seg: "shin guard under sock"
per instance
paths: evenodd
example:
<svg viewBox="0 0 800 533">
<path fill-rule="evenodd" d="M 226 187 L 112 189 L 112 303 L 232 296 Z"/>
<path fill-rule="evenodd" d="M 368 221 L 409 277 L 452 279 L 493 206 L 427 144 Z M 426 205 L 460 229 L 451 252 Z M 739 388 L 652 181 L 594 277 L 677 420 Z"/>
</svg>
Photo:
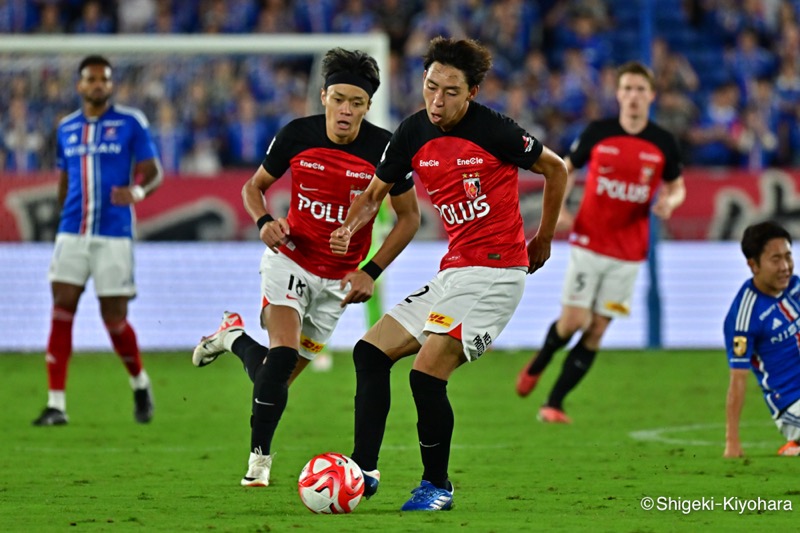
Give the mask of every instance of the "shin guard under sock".
<svg viewBox="0 0 800 533">
<path fill-rule="evenodd" d="M 364 470 L 370 471 L 377 468 L 378 456 L 385 430 L 385 426 L 391 403 L 390 380 L 390 372 L 393 362 L 381 349 L 360 339 L 354 348 L 353 358 L 356 372 L 355 424 L 353 460 Z"/>
<path fill-rule="evenodd" d="M 424 469 L 422 479 L 426 480 L 440 488 L 447 488 L 449 455 L 454 423 L 454 416 L 446 391 L 447 381 L 429 375 L 412 369 L 409 378 L 418 416 L 417 426 L 419 439 L 419 443 Z"/>
<path fill-rule="evenodd" d="M 597 351 L 587 349 L 580 342 L 574 346 L 565 360 L 562 370 L 553 388 L 547 403 L 548 406 L 563 410 L 563 400 L 570 391 L 574 389 L 588 372 L 594 362 Z"/>
<path fill-rule="evenodd" d="M 271 442 L 280 419 L 287 403 L 288 395 L 288 381 L 297 363 L 298 351 L 292 348 L 282 346 L 270 349 L 264 364 L 259 367 L 255 375 L 253 394 L 251 426 L 251 452 L 259 448 L 264 455 L 270 454 Z"/>
</svg>

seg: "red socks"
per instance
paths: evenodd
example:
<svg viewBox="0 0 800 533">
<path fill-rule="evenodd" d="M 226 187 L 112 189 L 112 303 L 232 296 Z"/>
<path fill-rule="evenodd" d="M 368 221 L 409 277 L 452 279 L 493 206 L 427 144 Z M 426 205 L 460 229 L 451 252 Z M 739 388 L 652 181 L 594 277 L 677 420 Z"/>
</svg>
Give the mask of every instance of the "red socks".
<svg viewBox="0 0 800 533">
<path fill-rule="evenodd" d="M 130 376 L 135 377 L 142 371 L 142 363 L 135 332 L 127 321 L 127 320 L 114 324 L 105 323 L 114 348 L 124 363 Z"/>
<path fill-rule="evenodd" d="M 49 390 L 63 391 L 65 387 L 68 363 L 71 355 L 72 347 L 72 328 L 74 313 L 61 308 L 53 307 L 50 336 L 48 342 L 46 359 Z"/>
</svg>

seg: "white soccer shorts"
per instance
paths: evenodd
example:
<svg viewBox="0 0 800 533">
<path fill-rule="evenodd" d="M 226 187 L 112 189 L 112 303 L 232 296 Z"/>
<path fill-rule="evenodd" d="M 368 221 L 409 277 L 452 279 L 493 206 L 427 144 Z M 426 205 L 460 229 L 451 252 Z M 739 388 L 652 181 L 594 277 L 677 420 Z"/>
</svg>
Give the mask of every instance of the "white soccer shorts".
<svg viewBox="0 0 800 533">
<path fill-rule="evenodd" d="M 300 355 L 312 361 L 323 349 L 330 338 L 344 310 L 339 304 L 349 291 L 349 287 L 340 290 L 340 280 L 322 278 L 309 272 L 281 253 L 275 253 L 266 248 L 261 260 L 260 268 L 262 296 L 262 307 L 268 304 L 290 307 L 298 313 L 301 321 Z"/>
<path fill-rule="evenodd" d="M 388 313 L 423 345 L 428 333 L 448 333 L 461 339 L 465 356 L 471 361 L 479 358 L 499 335 L 508 323 L 522 298 L 525 285 L 526 270 L 519 268 L 462 267 L 440 271 L 431 281 L 396 305 Z"/>
<path fill-rule="evenodd" d="M 624 261 L 599 254 L 578 246 L 571 246 L 570 256 L 564 282 L 561 301 L 563 305 L 593 310 L 598 314 L 609 318 L 629 316 L 632 297 L 641 262 L 637 261 Z"/>
<path fill-rule="evenodd" d="M 132 240 L 124 237 L 111 237 L 65 233 L 57 233 L 54 251 L 49 268 L 48 279 L 52 282 L 60 282 L 84 287 L 91 275 L 97 297 L 127 296 L 133 298 L 136 294 L 136 289 L 133 272 L 134 261 Z"/>
<path fill-rule="evenodd" d="M 777 418 L 775 422 L 780 432 L 789 440 L 800 442 L 800 401 L 796 401 Z"/>
</svg>

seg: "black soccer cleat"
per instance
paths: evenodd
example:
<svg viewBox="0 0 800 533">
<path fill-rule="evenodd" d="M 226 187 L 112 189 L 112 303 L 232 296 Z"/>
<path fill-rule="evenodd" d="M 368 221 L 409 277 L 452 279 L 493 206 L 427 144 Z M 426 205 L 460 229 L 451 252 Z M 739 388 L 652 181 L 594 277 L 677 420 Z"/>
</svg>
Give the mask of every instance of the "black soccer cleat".
<svg viewBox="0 0 800 533">
<path fill-rule="evenodd" d="M 38 418 L 31 423 L 35 426 L 49 426 L 66 425 L 68 422 L 68 418 L 65 412 L 55 408 L 50 407 L 46 407 Z"/>
<path fill-rule="evenodd" d="M 135 420 L 139 423 L 149 423 L 153 415 L 154 405 L 153 403 L 151 387 L 148 385 L 146 388 L 134 390 L 134 401 L 135 407 L 134 414 Z"/>
</svg>

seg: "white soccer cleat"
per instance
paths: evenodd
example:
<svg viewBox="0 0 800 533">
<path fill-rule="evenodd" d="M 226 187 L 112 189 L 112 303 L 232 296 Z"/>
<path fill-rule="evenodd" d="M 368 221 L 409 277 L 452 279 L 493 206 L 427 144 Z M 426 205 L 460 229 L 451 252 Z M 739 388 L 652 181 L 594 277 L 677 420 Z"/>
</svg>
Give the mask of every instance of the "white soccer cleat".
<svg viewBox="0 0 800 533">
<path fill-rule="evenodd" d="M 247 487 L 267 487 L 269 483 L 270 472 L 273 458 L 273 455 L 263 455 L 259 453 L 251 453 L 248 463 L 248 470 L 246 474 L 242 479 L 240 485 Z"/>
<path fill-rule="evenodd" d="M 222 323 L 216 332 L 208 336 L 202 337 L 200 343 L 195 347 L 192 357 L 192 362 L 195 366 L 202 367 L 214 362 L 216 358 L 228 350 L 225 345 L 225 339 L 227 335 L 236 332 L 244 332 L 244 322 L 240 315 L 236 313 L 225 311 L 223 315 Z"/>
</svg>

